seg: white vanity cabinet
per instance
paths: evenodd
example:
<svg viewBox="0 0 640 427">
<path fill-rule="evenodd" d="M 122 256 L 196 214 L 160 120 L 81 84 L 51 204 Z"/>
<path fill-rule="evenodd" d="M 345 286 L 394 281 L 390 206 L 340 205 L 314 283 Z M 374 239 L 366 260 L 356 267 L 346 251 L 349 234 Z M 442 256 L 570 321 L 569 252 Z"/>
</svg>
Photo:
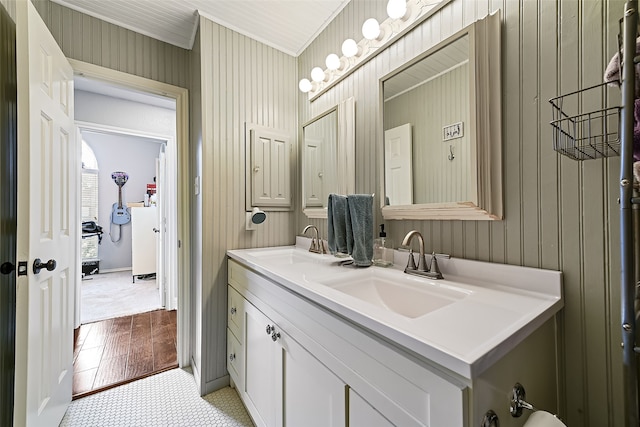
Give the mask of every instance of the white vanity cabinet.
<svg viewBox="0 0 640 427">
<path fill-rule="evenodd" d="M 233 323 L 244 323 L 243 339 L 240 343 L 244 354 L 243 378 L 233 367 L 229 371 L 243 401 L 258 426 L 274 427 L 299 425 L 324 427 L 335 426 L 432 426 L 463 427 L 462 416 L 465 397 L 464 387 L 448 382 L 415 364 L 411 359 L 399 354 L 358 328 L 287 291 L 275 283 L 234 261 L 229 259 L 229 301 L 236 301 L 238 293 L 245 298 L 243 320 Z"/>
<path fill-rule="evenodd" d="M 498 413 L 501 427 L 521 427 L 524 419 L 513 419 L 509 413 L 509 394 L 516 381 L 525 386 L 528 401 L 550 411 L 556 411 L 557 393 L 554 308 L 537 317 L 538 324 L 531 327 L 521 339 L 513 338 L 507 350 L 497 347 L 466 375 L 464 368 L 457 372 L 408 347 L 400 340 L 362 323 L 361 318 L 344 316 L 339 306 L 316 301 L 311 293 L 304 295 L 297 291 L 299 283 L 312 283 L 310 277 L 322 268 L 319 264 L 309 265 L 297 254 L 280 258 L 281 266 L 270 270 L 252 259 L 246 260 L 242 250 L 230 251 L 228 262 L 229 321 L 228 336 L 230 358 L 229 373 L 254 421 L 258 427 L 306 426 L 331 427 L 473 427 L 481 425 L 482 416 L 490 409 Z M 490 299 L 487 310 L 474 312 L 475 322 L 492 322 L 505 311 Z M 459 339 L 474 340 L 474 325 L 469 324 Z M 447 324 L 439 324 L 430 332 L 435 336 Z M 514 298 L 522 298 L 522 292 L 516 292 Z"/>
<path fill-rule="evenodd" d="M 229 318 L 245 326 L 240 335 L 244 337 L 242 344 L 238 342 L 230 326 L 228 332 L 229 372 L 257 426 L 290 426 L 323 427 L 344 426 L 345 416 L 345 385 L 323 365 L 283 331 L 279 326 L 249 302 L 239 302 L 234 288 L 229 286 Z M 242 320 L 237 317 L 240 313 Z"/>
</svg>

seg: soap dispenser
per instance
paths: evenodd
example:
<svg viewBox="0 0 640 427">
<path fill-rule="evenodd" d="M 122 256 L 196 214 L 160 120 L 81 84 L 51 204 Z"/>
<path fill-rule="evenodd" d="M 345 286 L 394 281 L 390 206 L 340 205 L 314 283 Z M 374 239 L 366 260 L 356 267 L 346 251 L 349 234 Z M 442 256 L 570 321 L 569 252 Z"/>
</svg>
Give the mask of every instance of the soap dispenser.
<svg viewBox="0 0 640 427">
<path fill-rule="evenodd" d="M 378 266 L 387 267 L 393 265 L 394 261 L 394 254 L 393 243 L 389 237 L 388 239 L 384 228 L 384 224 L 380 224 L 380 232 L 378 238 L 374 239 L 373 264 Z"/>
</svg>

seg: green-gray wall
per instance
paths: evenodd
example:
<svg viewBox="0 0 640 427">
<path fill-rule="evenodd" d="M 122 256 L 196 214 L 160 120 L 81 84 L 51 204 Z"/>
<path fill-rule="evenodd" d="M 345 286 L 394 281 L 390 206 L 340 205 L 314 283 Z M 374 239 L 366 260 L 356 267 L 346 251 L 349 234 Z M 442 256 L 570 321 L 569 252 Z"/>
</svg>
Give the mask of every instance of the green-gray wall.
<svg viewBox="0 0 640 427">
<path fill-rule="evenodd" d="M 189 51 L 160 41 L 73 10 L 47 0 L 33 0 L 33 3 L 67 58 L 74 59 L 142 77 L 182 87 L 188 88 L 189 80 Z"/>
<path fill-rule="evenodd" d="M 620 347 L 619 234 L 618 204 L 619 158 L 578 162 L 561 156 L 552 150 L 549 98 L 602 82 L 604 68 L 615 51 L 618 19 L 622 17 L 624 2 L 620 0 L 453 0 L 439 12 L 311 103 L 305 94 L 299 94 L 298 116 L 301 123 L 352 95 L 356 101 L 356 193 L 378 193 L 382 176 L 378 169 L 380 148 L 383 136 L 379 124 L 379 78 L 457 30 L 499 8 L 502 15 L 503 168 L 505 219 L 501 221 L 387 221 L 388 235 L 398 242 L 410 230 L 417 229 L 425 236 L 428 251 L 446 252 L 458 257 L 563 271 L 565 307 L 559 317 L 559 347 L 539 350 L 558 353 L 561 414 L 569 426 L 623 426 L 622 356 Z M 323 64 L 327 53 L 338 53 L 343 40 L 350 37 L 361 40 L 360 27 L 366 18 L 374 17 L 381 21 L 386 18 L 386 0 L 353 0 L 300 56 L 298 63 L 299 78 L 308 77 L 312 67 Z M 308 219 L 299 211 L 296 230 L 311 222 L 318 225 L 326 237 L 326 221 Z M 379 210 L 376 221 L 383 221 Z M 535 404 L 536 396 L 527 396 Z"/>
<path fill-rule="evenodd" d="M 240 248 L 293 244 L 295 235 L 295 212 L 267 212 L 267 220 L 255 231 L 245 231 L 245 123 L 287 131 L 294 135 L 297 127 L 296 112 L 297 105 L 296 58 L 290 56 L 201 17 L 200 21 L 199 42 L 200 66 L 201 101 L 198 107 L 201 111 L 201 145 L 192 147 L 200 152 L 201 193 L 196 198 L 201 207 L 201 247 L 192 251 L 195 263 L 199 263 L 197 274 L 202 276 L 202 299 L 195 302 L 195 310 L 202 312 L 202 331 L 200 336 L 202 353 L 201 365 L 202 391 L 209 391 L 219 386 L 224 380 L 228 381 L 226 366 L 226 293 L 227 283 L 226 250 Z M 200 261 L 196 259 L 200 253 L 204 257 Z"/>
</svg>

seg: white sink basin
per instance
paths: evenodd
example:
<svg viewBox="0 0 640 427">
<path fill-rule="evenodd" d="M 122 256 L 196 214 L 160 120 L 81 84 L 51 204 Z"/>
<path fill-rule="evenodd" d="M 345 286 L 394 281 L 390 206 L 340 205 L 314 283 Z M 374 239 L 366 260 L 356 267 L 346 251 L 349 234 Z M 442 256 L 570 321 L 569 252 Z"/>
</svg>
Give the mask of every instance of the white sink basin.
<svg viewBox="0 0 640 427">
<path fill-rule="evenodd" d="M 285 247 L 287 248 L 275 249 L 261 249 L 249 250 L 247 251 L 250 256 L 258 258 L 262 261 L 279 265 L 291 265 L 303 263 L 327 263 L 336 262 L 336 258 L 330 255 L 324 255 L 313 253 L 292 247 Z"/>
<path fill-rule="evenodd" d="M 347 294 L 383 309 L 391 311 L 411 319 L 420 317 L 460 300 L 469 295 L 471 291 L 456 287 L 449 282 L 435 280 L 408 275 L 398 270 L 385 270 L 378 268 L 372 267 L 367 269 L 344 272 L 324 278 L 316 279 L 317 282 Z"/>
</svg>

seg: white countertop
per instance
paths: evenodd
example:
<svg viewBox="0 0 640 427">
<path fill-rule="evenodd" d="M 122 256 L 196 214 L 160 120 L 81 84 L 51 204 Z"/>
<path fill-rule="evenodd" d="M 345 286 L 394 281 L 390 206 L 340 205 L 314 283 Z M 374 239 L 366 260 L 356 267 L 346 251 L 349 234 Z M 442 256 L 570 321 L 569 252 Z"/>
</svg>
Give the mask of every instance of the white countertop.
<svg viewBox="0 0 640 427">
<path fill-rule="evenodd" d="M 422 316 L 411 318 L 386 310 L 320 283 L 318 277 L 347 273 L 354 268 L 338 266 L 340 259 L 330 255 L 308 254 L 308 239 L 298 238 L 298 246 L 235 250 L 228 251 L 228 256 L 294 292 L 332 311 L 437 365 L 470 380 L 474 378 L 502 357 L 563 307 L 561 272 L 452 258 L 437 260 L 445 280 L 435 280 L 413 276 L 417 285 L 453 287 L 464 294 L 463 298 Z M 294 249 L 293 253 L 308 257 L 313 256 L 313 268 L 307 263 L 273 263 L 267 255 L 285 249 Z M 390 268 L 372 266 L 366 270 L 388 277 L 399 275 L 409 276 L 402 272 L 408 254 L 396 251 L 395 265 Z"/>
</svg>

